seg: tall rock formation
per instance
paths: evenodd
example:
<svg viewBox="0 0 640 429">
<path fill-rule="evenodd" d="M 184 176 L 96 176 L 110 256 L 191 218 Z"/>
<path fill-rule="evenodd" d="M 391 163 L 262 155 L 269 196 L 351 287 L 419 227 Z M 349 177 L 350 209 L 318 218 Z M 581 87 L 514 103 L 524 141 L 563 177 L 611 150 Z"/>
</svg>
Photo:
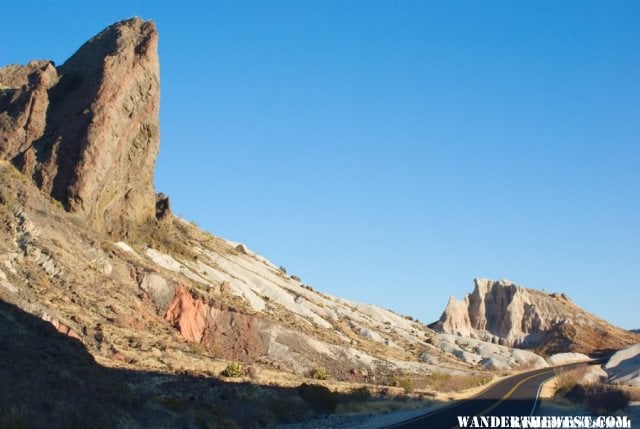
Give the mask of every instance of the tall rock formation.
<svg viewBox="0 0 640 429">
<path fill-rule="evenodd" d="M 430 326 L 437 331 L 471 338 L 475 338 L 514 347 L 536 348 L 543 353 L 575 352 L 590 353 L 607 349 L 617 349 L 640 341 L 640 336 L 616 327 L 578 307 L 563 294 L 550 294 L 518 286 L 507 280 L 494 281 L 476 278 L 474 291 L 465 297 L 464 302 L 452 297 L 439 320 Z"/>
<path fill-rule="evenodd" d="M 154 23 L 134 18 L 112 25 L 87 42 L 59 68 L 48 61 L 33 61 L 25 66 L 11 66 L 0 68 L 0 158 L 10 161 L 33 179 L 40 188 L 62 203 L 66 209 L 83 215 L 95 229 L 116 236 L 122 236 L 130 226 L 141 224 L 156 216 L 156 196 L 153 183 L 153 175 L 159 144 L 159 65 L 157 53 L 158 36 Z"/>
</svg>

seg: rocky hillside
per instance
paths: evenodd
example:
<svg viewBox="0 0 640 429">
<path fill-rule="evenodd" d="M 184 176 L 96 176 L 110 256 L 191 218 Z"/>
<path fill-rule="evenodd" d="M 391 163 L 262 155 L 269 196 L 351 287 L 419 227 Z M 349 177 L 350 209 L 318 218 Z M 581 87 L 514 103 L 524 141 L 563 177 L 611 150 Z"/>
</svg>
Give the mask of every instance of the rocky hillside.
<svg viewBox="0 0 640 429">
<path fill-rule="evenodd" d="M 395 386 L 407 378 L 421 380 L 424 391 L 431 394 L 449 377 L 462 377 L 461 387 L 490 379 L 491 372 L 545 366 L 546 362 L 534 353 L 509 347 L 549 338 L 571 313 L 571 326 L 582 326 L 583 318 L 605 332 L 597 347 L 615 345 L 608 337 L 618 333 L 565 300 L 513 286 L 478 283 L 476 296 L 463 303 L 452 301 L 435 331 L 418 322 L 385 309 L 326 295 L 243 245 L 216 237 L 171 214 L 168 198 L 156 194 L 152 177 L 158 149 L 158 37 L 154 23 L 135 18 L 112 25 L 86 43 L 59 68 L 48 60 L 0 68 L 0 309 L 2 343 L 15 343 L 0 353 L 0 382 L 14 387 L 13 396 L 29 402 L 33 426 L 47 425 L 39 416 L 47 414 L 63 417 L 74 407 L 73 393 L 64 383 L 80 383 L 79 393 L 95 399 L 81 403 L 91 411 L 99 400 L 115 404 L 119 411 L 105 416 L 105 427 L 158 426 L 136 411 L 145 409 L 168 416 L 169 428 L 182 424 L 180 411 L 209 412 L 211 403 L 221 404 L 221 421 L 248 416 L 237 393 L 211 392 L 224 384 L 217 379 L 229 362 L 242 362 L 252 384 L 295 387 L 321 369 L 331 380 L 353 386 Z M 267 398 L 275 394 L 276 409 L 291 411 L 299 392 L 254 390 L 243 397 L 268 412 Z M 16 416 L 16 420 L 0 420 L 0 426 L 25 421 L 20 403 L 2 397 L 0 416 Z M 53 366 L 51 371 L 28 372 L 35 359 Z M 560 335 L 557 348 L 572 348 Z M 50 402 L 50 397 L 67 398 L 63 405 Z M 280 394 L 292 395 L 282 405 Z M 83 427 L 85 420 L 69 420 Z M 32 397 L 35 382 L 40 393 Z"/>
<path fill-rule="evenodd" d="M 338 380 L 375 381 L 405 372 L 426 374 L 436 371 L 472 371 L 488 356 L 503 369 L 521 365 L 523 360 L 536 360 L 536 355 L 514 355 L 506 349 L 476 347 L 463 355 L 454 353 L 455 339 L 440 335 L 417 322 L 384 309 L 322 294 L 241 244 L 220 239 L 171 214 L 168 199 L 154 193 L 153 170 L 158 148 L 158 80 L 157 33 L 154 23 L 135 18 L 112 25 L 87 42 L 59 68 L 49 61 L 33 61 L 26 66 L 12 65 L 0 69 L 0 190 L 0 298 L 51 323 L 60 331 L 81 341 L 104 364 L 163 370 L 212 368 L 215 359 L 237 360 L 295 374 L 308 374 L 313 368 L 324 367 Z"/>
<path fill-rule="evenodd" d="M 640 335 L 618 328 L 578 307 L 565 294 L 547 293 L 518 286 L 507 280 L 494 281 L 483 279 L 475 279 L 475 289 L 461 301 L 452 297 L 438 322 L 430 325 L 435 331 L 471 338 L 475 338 L 512 347 L 532 348 L 544 354 L 571 352 L 591 354 L 609 350 L 615 350 L 640 341 Z"/>
<path fill-rule="evenodd" d="M 158 35 L 154 24 L 140 19 L 132 19 L 106 29 L 85 44 L 59 68 L 49 61 L 33 61 L 25 66 L 12 65 L 0 69 L 0 158 L 11 162 L 43 191 L 59 202 L 69 211 L 80 214 L 97 230 L 121 237 L 133 226 L 146 222 L 156 216 L 156 196 L 153 184 L 153 172 L 159 144 L 159 66 L 157 52 Z"/>
</svg>

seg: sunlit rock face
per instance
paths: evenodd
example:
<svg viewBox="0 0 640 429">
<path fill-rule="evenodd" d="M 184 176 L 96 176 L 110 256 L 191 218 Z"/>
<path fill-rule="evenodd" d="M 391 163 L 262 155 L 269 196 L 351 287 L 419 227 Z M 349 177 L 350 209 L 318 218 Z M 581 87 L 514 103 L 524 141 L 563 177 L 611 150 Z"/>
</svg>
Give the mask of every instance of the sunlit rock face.
<svg viewBox="0 0 640 429">
<path fill-rule="evenodd" d="M 123 235 L 129 226 L 141 224 L 155 216 L 156 195 L 153 184 L 153 173 L 159 145 L 159 65 L 157 51 L 158 36 L 154 23 L 134 18 L 111 25 L 86 43 L 59 68 L 48 61 L 33 61 L 25 66 L 12 65 L 0 69 L 0 158 L 10 161 L 33 179 L 40 188 L 62 203 L 66 209 L 84 216 L 95 229 L 116 236 Z"/>
<path fill-rule="evenodd" d="M 512 347 L 536 348 L 545 353 L 574 352 L 591 353 L 600 349 L 618 348 L 633 342 L 637 337 L 627 331 L 615 327 L 578 307 L 563 294 L 551 294 L 519 286 L 507 280 L 498 280 L 476 279 L 474 290 L 461 301 L 452 297 L 439 320 L 430 326 L 437 331 L 469 338 L 475 338 Z"/>
</svg>

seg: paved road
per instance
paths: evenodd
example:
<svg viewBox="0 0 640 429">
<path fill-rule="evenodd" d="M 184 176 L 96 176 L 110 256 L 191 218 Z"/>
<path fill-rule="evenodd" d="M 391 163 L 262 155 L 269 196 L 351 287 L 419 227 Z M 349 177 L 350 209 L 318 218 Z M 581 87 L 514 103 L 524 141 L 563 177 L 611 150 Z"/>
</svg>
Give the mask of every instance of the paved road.
<svg viewBox="0 0 640 429">
<path fill-rule="evenodd" d="M 456 428 L 458 423 L 457 416 L 474 416 L 478 415 L 501 416 L 528 416 L 533 414 L 537 406 L 539 389 L 544 381 L 554 376 L 558 369 L 567 369 L 588 364 L 589 363 L 577 363 L 530 371 L 515 375 L 500 381 L 470 399 L 454 402 L 452 405 L 394 425 L 388 426 L 388 429 Z"/>
</svg>

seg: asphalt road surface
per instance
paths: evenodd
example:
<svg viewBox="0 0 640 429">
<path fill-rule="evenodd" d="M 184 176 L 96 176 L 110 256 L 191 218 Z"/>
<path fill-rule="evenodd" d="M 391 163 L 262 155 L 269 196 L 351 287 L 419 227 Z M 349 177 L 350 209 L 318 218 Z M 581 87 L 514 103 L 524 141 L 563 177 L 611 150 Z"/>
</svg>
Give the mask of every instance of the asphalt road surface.
<svg viewBox="0 0 640 429">
<path fill-rule="evenodd" d="M 458 428 L 458 416 L 528 416 L 533 415 L 538 404 L 538 397 L 540 388 L 544 381 L 554 376 L 559 369 L 568 369 L 597 362 L 575 363 L 525 372 L 512 376 L 500 381 L 473 397 L 465 400 L 457 401 L 448 406 L 411 419 L 403 422 L 386 427 L 389 429 Z"/>
</svg>

